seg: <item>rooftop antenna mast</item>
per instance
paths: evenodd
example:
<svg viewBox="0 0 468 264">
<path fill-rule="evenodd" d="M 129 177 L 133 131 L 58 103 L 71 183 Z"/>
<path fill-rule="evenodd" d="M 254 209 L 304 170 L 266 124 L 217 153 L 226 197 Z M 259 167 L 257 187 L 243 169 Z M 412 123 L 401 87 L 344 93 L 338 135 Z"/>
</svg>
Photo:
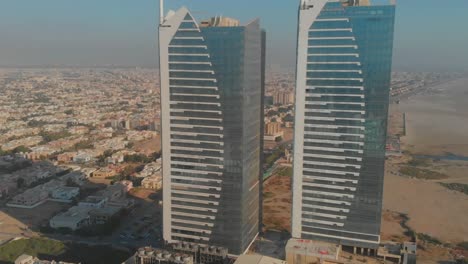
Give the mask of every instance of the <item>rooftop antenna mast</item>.
<svg viewBox="0 0 468 264">
<path fill-rule="evenodd" d="M 159 0 L 160 2 L 160 24 L 161 26 L 164 22 L 164 0 Z"/>
</svg>

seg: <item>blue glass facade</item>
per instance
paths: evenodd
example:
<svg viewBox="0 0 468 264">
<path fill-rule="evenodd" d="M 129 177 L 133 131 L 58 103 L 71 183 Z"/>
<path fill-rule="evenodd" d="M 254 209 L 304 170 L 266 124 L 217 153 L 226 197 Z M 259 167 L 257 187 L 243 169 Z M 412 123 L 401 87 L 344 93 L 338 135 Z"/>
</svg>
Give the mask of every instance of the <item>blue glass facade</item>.
<svg viewBox="0 0 468 264">
<path fill-rule="evenodd" d="M 264 78 L 264 37 L 257 20 L 245 26 L 215 27 L 217 26 L 199 27 L 187 10 L 181 9 L 165 23 L 171 27 L 161 29 L 168 31 L 172 30 L 172 34 L 168 34 L 167 47 L 162 47 L 161 53 L 167 52 L 167 64 L 160 65 L 167 68 L 167 82 L 164 82 L 164 70 L 162 70 L 162 100 L 168 100 L 168 109 L 162 109 L 163 119 L 166 115 L 170 122 L 163 129 L 163 133 L 169 140 L 163 142 L 164 209 L 164 237 L 168 242 L 183 241 L 226 247 L 233 254 L 242 254 L 258 234 L 260 214 L 260 161 L 261 155 L 263 110 L 262 99 Z"/>
<path fill-rule="evenodd" d="M 299 208 L 293 209 L 295 213 L 300 212 L 300 220 L 293 221 L 293 226 L 298 225 L 295 235 L 307 239 L 317 239 L 352 246 L 376 248 L 380 240 L 380 232 L 387 120 L 392 58 L 393 34 L 395 5 L 350 5 L 339 2 L 324 2 L 323 8 L 317 11 L 317 6 L 307 5 L 301 6 L 301 12 L 315 12 L 315 16 L 305 32 L 306 36 L 299 40 L 307 43 L 301 47 L 307 47 L 307 57 L 302 65 L 298 63 L 298 67 L 303 67 L 304 78 L 298 79 L 298 87 L 306 98 L 296 111 L 296 128 L 304 132 L 296 140 L 295 163 L 294 181 L 301 194 Z"/>
</svg>

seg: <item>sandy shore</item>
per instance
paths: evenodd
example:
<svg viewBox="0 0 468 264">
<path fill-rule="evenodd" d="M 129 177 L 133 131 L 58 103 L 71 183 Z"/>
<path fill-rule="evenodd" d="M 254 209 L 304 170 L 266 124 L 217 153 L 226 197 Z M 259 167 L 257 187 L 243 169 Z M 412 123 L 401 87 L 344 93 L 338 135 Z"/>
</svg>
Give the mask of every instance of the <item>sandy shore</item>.
<svg viewBox="0 0 468 264">
<path fill-rule="evenodd" d="M 468 241 L 468 195 L 458 192 L 449 190 L 441 185 L 440 182 L 468 184 L 468 161 L 430 160 L 424 169 L 445 173 L 449 178 L 442 180 L 422 180 L 403 177 L 399 175 L 399 168 L 407 163 L 415 155 L 431 155 L 442 156 L 451 153 L 462 156 L 468 156 L 468 78 L 455 80 L 433 87 L 423 94 L 413 96 L 390 107 L 389 135 L 395 135 L 402 131 L 401 114 L 406 113 L 406 136 L 401 138 L 401 147 L 405 154 L 402 158 L 392 157 L 387 160 L 384 193 L 384 213 L 382 223 L 382 239 L 394 239 L 400 238 L 405 239 L 398 215 L 402 213 L 409 217 L 408 226 L 417 233 L 427 234 L 440 240 L 445 243 L 455 244 L 464 241 Z M 453 260 L 448 249 L 434 247 L 421 250 L 418 255 L 427 263 L 438 263 Z"/>
<path fill-rule="evenodd" d="M 441 85 L 433 87 L 429 93 L 414 96 L 401 102 L 400 105 L 396 106 L 396 110 L 406 113 L 406 128 L 407 136 L 401 139 L 405 149 L 413 153 L 431 155 L 443 154 L 448 152 L 460 155 L 468 156 L 468 78 L 466 79 L 457 79 Z"/>
</svg>

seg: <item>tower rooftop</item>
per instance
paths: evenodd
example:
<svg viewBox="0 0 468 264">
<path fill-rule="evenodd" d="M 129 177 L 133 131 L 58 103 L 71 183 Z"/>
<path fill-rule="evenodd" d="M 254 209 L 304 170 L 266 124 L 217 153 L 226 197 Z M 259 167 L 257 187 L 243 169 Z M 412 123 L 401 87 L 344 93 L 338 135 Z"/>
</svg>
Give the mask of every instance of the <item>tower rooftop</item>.
<svg viewBox="0 0 468 264">
<path fill-rule="evenodd" d="M 217 16 L 216 16 L 209 19 L 205 20 L 202 21 L 200 25 L 202 27 L 236 27 L 240 25 L 240 24 L 239 20 L 227 17 Z"/>
</svg>

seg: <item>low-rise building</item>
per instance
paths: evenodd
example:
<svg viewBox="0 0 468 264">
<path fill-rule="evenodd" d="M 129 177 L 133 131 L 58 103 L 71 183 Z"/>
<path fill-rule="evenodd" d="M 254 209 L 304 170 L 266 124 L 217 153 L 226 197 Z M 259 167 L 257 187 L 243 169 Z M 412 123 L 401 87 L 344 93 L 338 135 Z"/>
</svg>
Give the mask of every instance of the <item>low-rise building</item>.
<svg viewBox="0 0 468 264">
<path fill-rule="evenodd" d="M 121 264 L 140 264 L 144 263 L 173 264 L 194 264 L 194 259 L 193 255 L 189 254 L 183 254 L 165 250 L 159 249 L 155 249 L 151 247 L 144 247 L 146 248 L 141 248 L 131 257 L 126 261 Z"/>
<path fill-rule="evenodd" d="M 35 257 L 28 255 L 24 254 L 20 256 L 15 260 L 15 264 L 73 264 L 75 263 L 71 263 L 59 261 L 49 261 L 41 260 L 36 257 Z"/>
<path fill-rule="evenodd" d="M 29 209 L 34 208 L 46 202 L 49 196 L 49 192 L 46 190 L 42 190 L 39 188 L 32 188 L 34 189 L 29 189 L 24 192 L 24 193 L 14 196 L 11 201 L 7 203 L 7 206 L 12 207 Z"/>
<path fill-rule="evenodd" d="M 73 161 L 74 158 L 77 154 L 77 152 L 67 152 L 65 153 L 59 154 L 57 157 L 57 161 L 65 163 Z"/>
<path fill-rule="evenodd" d="M 107 223 L 114 219 L 118 217 L 121 211 L 122 210 L 118 207 L 106 206 L 106 207 L 95 209 L 91 209 L 93 210 L 89 211 L 90 221 L 91 224 L 96 224 L 98 225 Z"/>
<path fill-rule="evenodd" d="M 283 132 L 281 126 L 281 124 L 277 122 L 270 122 L 265 125 L 265 132 L 264 139 L 267 140 L 273 141 L 277 139 L 278 138 L 283 136 Z"/>
<path fill-rule="evenodd" d="M 52 200 L 55 200 L 63 202 L 71 202 L 74 198 L 78 196 L 80 192 L 79 193 L 80 189 L 77 187 L 60 187 L 52 191 L 50 195 Z"/>
<path fill-rule="evenodd" d="M 78 206 L 73 206 L 68 211 L 59 214 L 50 219 L 49 223 L 52 228 L 56 229 L 63 228 L 67 228 L 72 230 L 76 230 L 89 225 L 90 223 L 90 219 L 89 212 L 93 209 L 92 207 Z"/>
<path fill-rule="evenodd" d="M 91 161 L 92 156 L 87 153 L 78 153 L 77 155 L 73 157 L 73 162 L 78 163 L 86 163 L 90 161 Z"/>
<path fill-rule="evenodd" d="M 105 178 L 112 177 L 116 175 L 117 175 L 116 171 L 111 169 L 107 167 L 96 170 L 97 171 L 92 172 L 91 177 L 96 178 Z"/>
<path fill-rule="evenodd" d="M 160 190 L 162 187 L 162 177 L 158 176 L 151 176 L 143 179 L 141 183 L 142 187 L 147 189 Z"/>
<path fill-rule="evenodd" d="M 300 239 L 290 239 L 287 244 L 285 249 L 286 251 L 286 259 L 287 263 L 296 264 L 323 263 L 321 261 L 327 261 L 327 263 L 337 263 L 341 250 L 341 248 L 339 245 L 328 243 L 310 240 Z"/>
<path fill-rule="evenodd" d="M 60 178 L 62 181 L 66 183 L 71 181 L 72 182 L 78 185 L 83 185 L 85 180 L 86 180 L 86 174 L 80 171 L 73 171 L 65 175 Z"/>
<path fill-rule="evenodd" d="M 124 185 L 122 186 L 125 188 L 125 192 L 128 193 L 132 188 L 133 190 L 133 183 L 132 181 L 125 180 L 121 181 L 118 184 Z"/>
<path fill-rule="evenodd" d="M 78 206 L 86 208 L 90 208 L 92 209 L 99 208 L 103 208 L 107 203 L 109 199 L 107 197 L 99 196 L 87 196 L 84 201 L 79 202 Z"/>
</svg>

